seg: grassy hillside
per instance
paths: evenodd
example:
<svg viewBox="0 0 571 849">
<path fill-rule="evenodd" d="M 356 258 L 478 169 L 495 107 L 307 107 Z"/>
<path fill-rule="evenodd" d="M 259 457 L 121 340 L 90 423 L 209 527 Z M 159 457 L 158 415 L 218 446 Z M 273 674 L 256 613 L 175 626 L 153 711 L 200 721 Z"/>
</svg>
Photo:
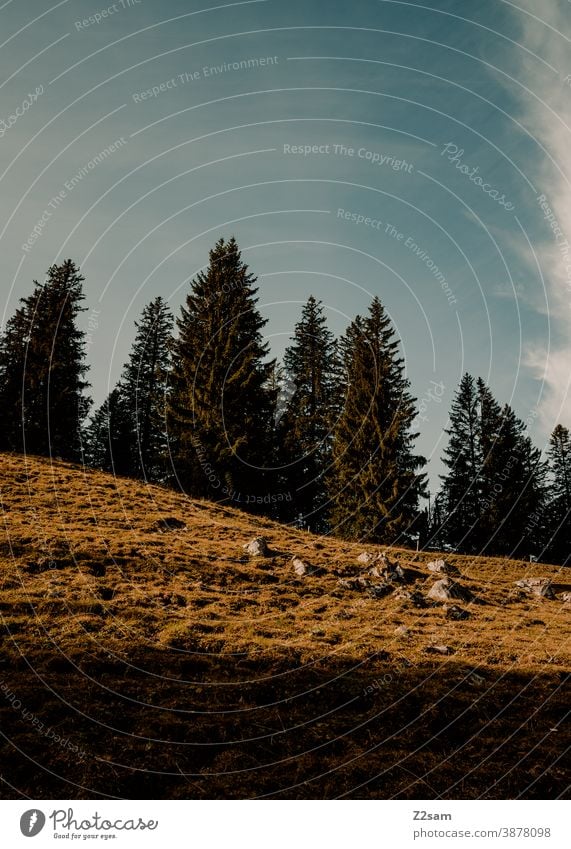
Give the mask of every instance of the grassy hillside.
<svg viewBox="0 0 571 849">
<path fill-rule="evenodd" d="M 568 743 L 567 711 L 571 604 L 560 597 L 571 588 L 570 570 L 492 558 L 445 556 L 461 572 L 456 580 L 475 597 L 471 603 L 456 602 L 470 617 L 456 621 L 449 605 L 425 600 L 427 592 L 438 578 L 426 565 L 438 555 L 393 549 L 386 553 L 405 570 L 405 583 L 382 597 L 339 582 L 368 572 L 356 559 L 367 547 L 300 532 L 228 508 L 189 500 L 171 491 L 39 459 L 3 455 L 0 459 L 0 493 L 5 527 L 0 542 L 0 611 L 2 615 L 2 651 L 0 660 L 1 794 L 5 797 L 189 797 L 360 798 L 533 798 L 565 795 L 568 782 L 562 758 Z M 523 577 L 550 577 L 557 597 L 548 600 L 527 594 L 513 584 Z M 266 537 L 273 553 L 269 558 L 249 558 L 242 546 L 258 534 Z M 323 571 L 297 578 L 291 561 L 294 554 Z"/>
</svg>

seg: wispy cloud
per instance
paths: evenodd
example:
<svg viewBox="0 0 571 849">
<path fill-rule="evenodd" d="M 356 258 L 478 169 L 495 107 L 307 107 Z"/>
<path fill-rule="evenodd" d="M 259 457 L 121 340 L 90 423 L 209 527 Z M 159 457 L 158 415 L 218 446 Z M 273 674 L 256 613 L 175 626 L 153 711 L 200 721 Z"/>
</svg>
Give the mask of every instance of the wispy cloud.
<svg viewBox="0 0 571 849">
<path fill-rule="evenodd" d="M 513 50 L 515 77 L 522 85 L 518 95 L 521 105 L 519 119 L 538 142 L 537 155 L 530 176 L 538 187 L 537 220 L 544 219 L 545 237 L 535 242 L 528 255 L 536 275 L 538 263 L 544 279 L 554 345 L 546 341 L 527 350 L 524 362 L 536 378 L 544 382 L 539 413 L 545 430 L 551 430 L 557 421 L 571 425 L 571 115 L 571 46 L 569 20 L 569 4 L 551 4 L 549 8 L 540 6 L 533 0 L 521 0 L 511 7 L 521 29 L 520 40 L 523 45 L 548 61 L 559 73 L 558 78 L 522 51 Z"/>
</svg>

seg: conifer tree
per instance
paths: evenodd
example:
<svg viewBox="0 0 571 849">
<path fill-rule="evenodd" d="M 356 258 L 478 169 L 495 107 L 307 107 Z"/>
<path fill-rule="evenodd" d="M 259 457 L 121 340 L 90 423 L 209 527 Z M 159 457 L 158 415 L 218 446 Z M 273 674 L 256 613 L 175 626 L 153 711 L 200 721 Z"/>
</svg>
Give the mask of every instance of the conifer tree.
<svg viewBox="0 0 571 849">
<path fill-rule="evenodd" d="M 119 385 L 112 391 L 104 402 L 94 414 L 85 430 L 83 445 L 85 463 L 91 467 L 122 476 L 132 476 L 136 467 L 135 445 L 133 437 L 133 420 L 125 402 L 125 397 Z"/>
<path fill-rule="evenodd" d="M 442 550 L 449 545 L 444 524 L 444 516 L 446 512 L 445 506 L 446 497 L 445 493 L 441 490 L 434 499 L 432 508 L 429 513 L 428 545 L 433 550 Z"/>
<path fill-rule="evenodd" d="M 549 540 L 547 544 L 546 559 L 551 561 L 568 565 L 571 559 L 571 435 L 567 428 L 558 423 L 551 436 L 548 453 L 549 480 L 548 491 L 549 502 L 547 512 L 547 516 Z"/>
<path fill-rule="evenodd" d="M 23 386 L 26 364 L 26 356 L 31 320 L 27 306 L 19 307 L 7 323 L 5 331 L 0 338 L 0 408 L 2 412 L 2 428 L 0 432 L 0 450 L 22 452 L 24 444 L 23 423 Z"/>
<path fill-rule="evenodd" d="M 463 376 L 452 403 L 449 419 L 449 427 L 444 431 L 449 437 L 448 445 L 444 451 L 443 462 L 448 471 L 442 478 L 442 486 L 436 504 L 441 529 L 438 536 L 444 536 L 448 545 L 467 551 L 476 550 L 477 544 L 474 533 L 480 513 L 480 474 L 482 462 L 480 438 L 480 420 L 478 408 L 478 391 L 473 377 L 467 373 Z"/>
<path fill-rule="evenodd" d="M 141 477 L 154 482 L 161 482 L 167 480 L 168 458 L 166 411 L 166 401 L 173 322 L 167 303 L 159 296 L 144 307 L 140 321 L 135 323 L 136 332 L 129 359 L 123 369 L 120 381 L 101 407 L 95 413 L 86 429 L 84 454 L 87 464 L 126 476 Z"/>
<path fill-rule="evenodd" d="M 525 426 L 507 403 L 501 410 L 498 428 L 494 442 L 483 450 L 483 474 L 482 491 L 484 506 L 481 517 L 480 536 L 481 550 L 491 554 L 504 554 L 512 556 L 526 556 L 533 552 L 529 549 L 541 549 L 540 533 L 530 517 L 541 514 L 544 507 L 544 488 L 545 468 L 539 452 L 525 433 Z M 482 434 L 484 434 L 484 423 L 482 422 Z"/>
<path fill-rule="evenodd" d="M 469 375 L 465 375 L 452 405 L 450 416 L 449 441 L 442 460 L 449 470 L 443 478 L 443 486 L 438 498 L 443 515 L 442 529 L 445 542 L 460 551 L 468 553 L 485 552 L 489 554 L 526 555 L 541 549 L 541 516 L 544 509 L 545 490 L 544 486 L 545 468 L 540 455 L 525 432 L 525 427 L 508 404 L 501 408 L 481 378 L 475 383 Z"/>
<path fill-rule="evenodd" d="M 416 435 L 411 430 L 416 413 L 414 400 L 411 395 L 391 323 L 379 299 L 375 297 L 366 318 L 356 317 L 340 344 L 347 376 L 347 393 L 343 411 L 334 429 L 333 442 L 333 466 L 330 478 L 330 492 L 333 503 L 331 520 L 334 532 L 344 537 L 386 543 L 409 541 L 408 532 L 417 515 L 419 499 L 425 492 L 425 476 L 419 472 L 426 461 L 412 452 Z"/>
<path fill-rule="evenodd" d="M 6 417 L 5 440 L 11 450 L 41 455 L 53 455 L 76 461 L 80 456 L 80 427 L 89 407 L 89 401 L 83 394 L 88 385 L 84 379 L 87 367 L 84 363 L 84 333 L 78 329 L 76 323 L 84 297 L 82 289 L 84 279 L 71 259 L 49 268 L 45 284 L 34 283 L 34 292 L 22 301 L 22 306 L 8 323 L 0 348 L 0 396 Z"/>
<path fill-rule="evenodd" d="M 166 418 L 166 400 L 172 338 L 173 320 L 167 303 L 159 296 L 145 306 L 140 321 L 136 323 L 136 333 L 128 362 L 124 368 L 119 388 L 132 424 L 133 462 L 132 474 L 156 482 L 166 480 L 168 452 Z"/>
<path fill-rule="evenodd" d="M 266 362 L 268 347 L 263 341 L 261 332 L 266 323 L 257 309 L 256 280 L 243 261 L 236 240 L 232 237 L 227 243 L 221 238 L 210 252 L 209 267 L 195 277 L 177 323 L 179 333 L 173 347 L 169 425 L 169 435 L 177 479 L 188 494 L 219 499 L 229 499 L 237 506 L 262 511 L 271 501 L 271 480 L 267 467 L 272 458 L 272 431 L 275 397 L 269 386 L 273 364 Z"/>
<path fill-rule="evenodd" d="M 337 348 L 333 335 L 327 327 L 322 305 L 311 295 L 302 311 L 301 319 L 296 325 L 292 343 L 286 350 L 284 357 L 284 379 L 292 389 L 277 428 L 280 464 L 282 471 L 283 488 L 293 497 L 282 502 L 281 518 L 290 521 L 295 519 L 303 526 L 315 531 L 323 531 L 327 528 L 326 515 L 327 492 L 324 477 L 331 460 L 331 430 L 340 411 L 339 370 Z"/>
</svg>

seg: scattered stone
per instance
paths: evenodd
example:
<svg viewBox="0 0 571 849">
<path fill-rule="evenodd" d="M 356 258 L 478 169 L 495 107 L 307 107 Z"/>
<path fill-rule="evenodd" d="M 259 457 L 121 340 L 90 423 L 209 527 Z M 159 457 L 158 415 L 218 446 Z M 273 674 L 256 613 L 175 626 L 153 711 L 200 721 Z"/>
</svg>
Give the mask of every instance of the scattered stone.
<svg viewBox="0 0 571 849">
<path fill-rule="evenodd" d="M 295 574 L 300 577 L 322 574 L 323 570 L 318 567 L 312 566 L 295 555 L 292 559 L 292 563 Z"/>
<path fill-rule="evenodd" d="M 244 550 L 251 556 L 258 557 L 267 557 L 272 556 L 266 540 L 264 537 L 255 537 L 250 542 L 243 545 Z"/>
<path fill-rule="evenodd" d="M 371 582 L 366 578 L 361 576 L 343 579 L 339 579 L 338 584 L 345 589 L 356 590 L 361 591 L 365 589 L 369 586 Z"/>
<path fill-rule="evenodd" d="M 377 555 L 373 554 L 369 552 L 364 552 L 357 557 L 357 562 L 366 566 L 368 566 L 374 562 L 377 558 Z"/>
<path fill-rule="evenodd" d="M 375 564 L 381 569 L 388 569 L 392 567 L 392 563 L 384 552 L 379 553 L 375 559 Z"/>
<path fill-rule="evenodd" d="M 394 633 L 398 636 L 407 636 L 409 633 L 409 629 L 408 627 L 404 625 L 400 625 L 395 628 Z"/>
<path fill-rule="evenodd" d="M 551 599 L 555 599 L 555 594 L 553 590 L 551 581 L 546 578 L 526 578 L 515 582 L 515 585 L 529 594 L 544 598 Z"/>
<path fill-rule="evenodd" d="M 448 601 L 456 599 L 466 602 L 472 600 L 473 596 L 471 592 L 466 588 L 448 578 L 443 578 L 433 584 L 427 595 L 428 598 L 435 601 Z"/>
<path fill-rule="evenodd" d="M 562 602 L 567 603 L 571 602 L 571 592 L 564 592 L 559 597 Z"/>
<path fill-rule="evenodd" d="M 450 607 L 446 606 L 444 608 L 447 619 L 457 621 L 465 620 L 470 618 L 470 613 L 456 605 L 451 605 Z"/>
<path fill-rule="evenodd" d="M 397 564 L 386 563 L 388 565 L 381 565 L 377 562 L 373 567 L 369 569 L 368 574 L 373 577 L 380 578 L 386 581 L 397 583 L 405 583 L 405 574 L 402 568 Z"/>
<path fill-rule="evenodd" d="M 402 588 L 395 591 L 395 598 L 406 602 L 410 602 L 414 607 L 421 608 L 425 608 L 427 605 L 425 598 L 419 591 L 412 591 Z"/>
<path fill-rule="evenodd" d="M 428 563 L 427 567 L 429 571 L 441 574 L 448 575 L 453 575 L 457 576 L 461 574 L 456 567 L 442 559 L 438 559 Z"/>
<path fill-rule="evenodd" d="M 446 645 L 431 645 L 426 648 L 426 651 L 430 653 L 435 653 L 443 655 L 450 655 L 454 653 L 454 650 L 450 647 Z"/>
</svg>

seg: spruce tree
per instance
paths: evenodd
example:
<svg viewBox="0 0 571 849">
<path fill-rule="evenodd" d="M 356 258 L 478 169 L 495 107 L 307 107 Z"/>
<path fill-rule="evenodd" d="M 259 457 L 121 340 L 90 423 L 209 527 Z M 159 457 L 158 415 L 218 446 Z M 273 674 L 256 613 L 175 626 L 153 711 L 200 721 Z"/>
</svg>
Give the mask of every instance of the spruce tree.
<svg viewBox="0 0 571 849">
<path fill-rule="evenodd" d="M 476 385 L 470 375 L 465 375 L 451 407 L 448 445 L 442 460 L 449 470 L 444 477 L 438 500 L 442 513 L 442 530 L 445 543 L 464 553 L 482 553 L 526 556 L 541 549 L 545 468 L 540 455 L 525 432 L 525 427 L 509 405 L 500 406 L 483 380 L 479 378 Z"/>
<path fill-rule="evenodd" d="M 448 545 L 468 552 L 476 550 L 477 544 L 474 531 L 480 514 L 480 473 L 482 462 L 480 432 L 480 421 L 478 407 L 478 391 L 473 377 L 467 373 L 463 376 L 452 403 L 449 418 L 449 425 L 445 432 L 449 438 L 448 444 L 444 452 L 443 463 L 448 471 L 442 477 L 442 487 L 437 500 L 438 518 L 440 525 L 439 538 L 444 537 Z"/>
<path fill-rule="evenodd" d="M 524 557 L 541 550 L 540 534 L 532 518 L 541 514 L 544 507 L 544 489 L 545 467 L 541 460 L 540 452 L 534 446 L 525 432 L 525 425 L 515 414 L 507 403 L 501 410 L 498 430 L 494 441 L 484 455 L 482 493 L 486 503 L 481 518 L 481 550 L 491 554 L 501 554 Z"/>
<path fill-rule="evenodd" d="M 34 283 L 34 292 L 22 301 L 22 306 L 8 323 L 0 349 L 0 396 L 6 417 L 6 440 L 11 450 L 75 460 L 80 458 L 80 427 L 89 407 L 89 401 L 83 394 L 88 385 L 84 379 L 87 367 L 84 363 L 84 333 L 78 329 L 76 323 L 84 297 L 82 289 L 84 279 L 71 259 L 53 266 L 48 270 L 45 284 Z"/>
<path fill-rule="evenodd" d="M 257 309 L 256 280 L 243 261 L 236 240 L 232 237 L 227 243 L 221 238 L 210 252 L 209 267 L 195 277 L 177 323 L 179 333 L 173 347 L 173 364 L 169 405 L 169 434 L 178 482 L 189 495 L 231 500 L 236 506 L 254 510 L 264 510 L 272 501 L 270 472 L 266 469 L 272 458 L 272 431 L 275 397 L 269 385 L 273 364 L 266 362 L 268 347 L 263 341 L 261 332 L 266 323 Z"/>
<path fill-rule="evenodd" d="M 136 445 L 133 438 L 133 420 L 125 401 L 125 396 L 120 385 L 112 391 L 104 402 L 94 414 L 85 430 L 83 444 L 84 462 L 93 468 L 123 476 L 132 476 L 136 467 Z"/>
<path fill-rule="evenodd" d="M 0 408 L 2 412 L 2 428 L 0 434 L 0 450 L 22 452 L 24 444 L 23 388 L 26 365 L 26 357 L 31 321 L 27 306 L 19 307 L 7 323 L 5 331 L 0 338 Z"/>
<path fill-rule="evenodd" d="M 331 431 L 339 412 L 339 370 L 337 348 L 333 335 L 327 327 L 322 305 L 311 295 L 302 311 L 301 319 L 296 325 L 292 343 L 286 350 L 284 357 L 284 380 L 291 390 L 277 428 L 280 464 L 282 472 L 283 488 L 292 498 L 282 502 L 281 518 L 289 521 L 294 520 L 313 531 L 324 531 L 327 526 L 327 493 L 324 477 L 331 460 Z"/>
<path fill-rule="evenodd" d="M 446 504 L 446 494 L 441 490 L 436 496 L 431 510 L 429 512 L 429 520 L 428 539 L 427 546 L 432 550 L 441 550 L 451 545 L 448 540 L 444 517 L 447 509 Z"/>
<path fill-rule="evenodd" d="M 140 321 L 135 323 L 136 333 L 128 362 L 123 371 L 119 387 L 132 425 L 133 465 L 132 474 L 156 482 L 164 481 L 167 475 L 168 457 L 166 414 L 166 400 L 172 338 L 173 319 L 167 304 L 159 295 L 144 308 Z"/>
<path fill-rule="evenodd" d="M 547 544 L 546 559 L 558 563 L 568 565 L 571 559 L 571 435 L 567 428 L 558 423 L 551 436 L 548 453 L 548 464 L 549 474 L 548 497 L 549 501 L 547 515 L 549 540 Z"/>
<path fill-rule="evenodd" d="M 357 316 L 340 343 L 348 384 L 344 408 L 334 429 L 333 440 L 333 464 L 329 482 L 333 507 L 331 519 L 333 532 L 347 538 L 362 539 L 383 543 L 410 542 L 409 532 L 418 512 L 419 497 L 425 493 L 425 475 L 419 472 L 426 461 L 412 452 L 416 435 L 411 429 L 416 413 L 414 400 L 411 395 L 391 323 L 379 299 L 375 298 L 365 319 Z"/>
</svg>

